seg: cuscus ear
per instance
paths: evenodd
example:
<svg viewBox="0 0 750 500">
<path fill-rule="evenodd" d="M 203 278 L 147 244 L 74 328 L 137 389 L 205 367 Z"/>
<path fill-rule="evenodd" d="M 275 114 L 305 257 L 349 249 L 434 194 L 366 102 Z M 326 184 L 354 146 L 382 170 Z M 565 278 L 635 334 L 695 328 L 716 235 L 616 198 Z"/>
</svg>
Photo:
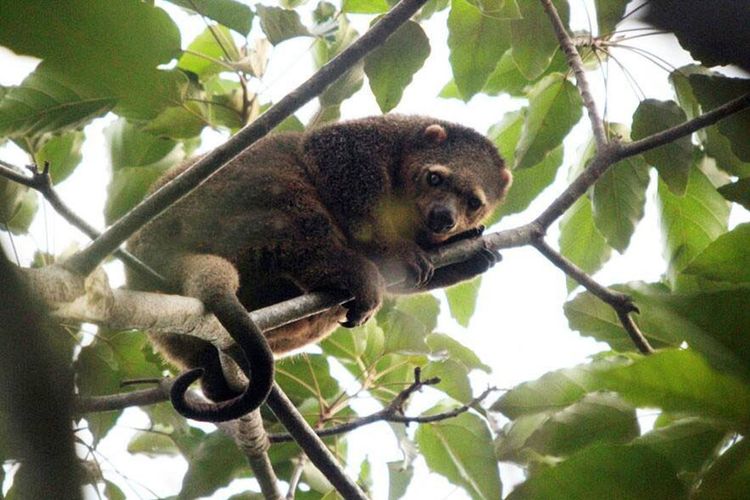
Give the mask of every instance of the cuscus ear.
<svg viewBox="0 0 750 500">
<path fill-rule="evenodd" d="M 503 166 L 500 171 L 502 189 L 501 190 L 501 198 L 503 198 L 512 184 L 513 180 L 513 176 L 510 170 Z"/>
<path fill-rule="evenodd" d="M 426 139 L 434 144 L 439 144 L 443 142 L 447 139 L 447 133 L 445 129 L 442 125 L 436 123 L 430 125 L 425 128 L 424 132 L 424 136 Z"/>
</svg>

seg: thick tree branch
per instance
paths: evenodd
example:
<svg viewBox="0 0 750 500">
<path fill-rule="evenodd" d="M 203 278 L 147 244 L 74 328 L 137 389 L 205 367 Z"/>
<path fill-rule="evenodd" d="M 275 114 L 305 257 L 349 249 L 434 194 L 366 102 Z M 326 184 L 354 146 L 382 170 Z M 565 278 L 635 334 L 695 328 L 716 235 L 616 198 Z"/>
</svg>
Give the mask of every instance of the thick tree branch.
<svg viewBox="0 0 750 500">
<path fill-rule="evenodd" d="M 597 151 L 607 143 L 607 139 L 603 121 L 599 113 L 594 99 L 591 93 L 583 63 L 572 39 L 562 21 L 557 10 L 551 0 L 540 0 L 551 22 L 561 48 L 566 56 L 568 64 L 575 74 L 576 83 L 584 105 L 587 110 L 593 133 L 597 146 Z"/>
<path fill-rule="evenodd" d="M 607 288 L 599 284 L 580 268 L 550 247 L 541 237 L 532 242 L 533 246 L 552 263 L 598 298 L 609 305 L 614 309 L 624 328 L 639 351 L 644 354 L 652 354 L 654 350 L 631 317 L 630 314 L 638 311 L 631 298 L 627 295 Z"/>
<path fill-rule="evenodd" d="M 234 157 L 266 134 L 305 104 L 323 92 L 327 87 L 350 69 L 368 53 L 380 45 L 401 25 L 423 6 L 426 0 L 402 0 L 385 15 L 367 32 L 319 70 L 301 85 L 288 94 L 251 124 L 245 127 L 222 145 L 214 149 L 184 172 L 151 195 L 111 226 L 88 247 L 71 257 L 66 264 L 68 268 L 84 275 L 88 274 L 105 258 L 141 227 L 172 204 L 194 189 L 205 179 Z"/>
<path fill-rule="evenodd" d="M 52 342 L 57 337 L 51 331 L 52 324 L 47 316 L 46 308 L 40 302 L 35 292 L 20 279 L 16 267 L 7 260 L 0 248 L 0 372 L 0 414 L 3 420 L 3 458 L 14 458 L 23 462 L 25 480 L 13 485 L 17 498 L 57 498 L 74 499 L 81 498 L 81 477 L 71 429 L 73 384 L 72 371 L 61 354 L 66 351 Z"/>
<path fill-rule="evenodd" d="M 238 419 L 217 424 L 220 429 L 234 439 L 246 457 L 255 477 L 258 481 L 264 498 L 270 500 L 281 500 L 283 496 L 278 486 L 278 482 L 267 452 L 270 446 L 270 442 L 264 428 L 260 411 L 257 409 Z"/>
</svg>

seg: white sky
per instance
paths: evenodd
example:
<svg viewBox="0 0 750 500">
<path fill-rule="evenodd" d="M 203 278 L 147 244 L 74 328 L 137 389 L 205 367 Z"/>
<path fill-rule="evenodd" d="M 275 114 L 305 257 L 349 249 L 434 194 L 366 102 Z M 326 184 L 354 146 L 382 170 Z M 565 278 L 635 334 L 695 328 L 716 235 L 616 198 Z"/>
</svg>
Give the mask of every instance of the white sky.
<svg viewBox="0 0 750 500">
<path fill-rule="evenodd" d="M 468 330 L 451 321 L 445 303 L 438 327 L 475 351 L 494 370 L 490 377 L 478 375 L 473 378 L 476 394 L 490 384 L 505 389 L 553 370 L 585 362 L 588 356 L 607 348 L 570 331 L 561 308 L 567 298 L 564 275 L 530 247 L 503 251 L 504 260 L 485 275 L 477 311 Z M 447 11 L 422 24 L 430 38 L 431 55 L 424 67 L 418 72 L 395 111 L 430 115 L 467 124 L 483 132 L 521 104 L 506 97 L 477 96 L 468 103 L 436 98 L 449 76 L 446 21 Z M 110 474 L 131 499 L 176 494 L 186 465 L 182 460 L 154 459 L 123 452 L 133 428 L 145 428 L 149 424 L 143 412 L 128 409 L 117 427 L 99 447 L 103 469 L 123 474 L 129 482 Z M 87 128 L 83 163 L 59 188 L 60 196 L 79 214 L 98 227 L 103 227 L 103 210 L 109 174 L 102 131 L 112 116 L 97 121 Z M 625 256 L 616 255 L 595 277 L 604 284 L 638 280 L 657 281 L 664 269 L 653 197 L 655 189 L 651 183 L 645 217 L 639 226 Z M 376 424 L 349 434 L 351 474 L 358 475 L 360 460 L 367 455 L 372 465 L 374 480 L 374 498 L 388 498 L 388 477 L 385 462 L 402 459 L 395 437 L 386 424 Z M 309 55 L 310 39 L 299 37 L 276 46 L 263 84 L 265 100 L 276 100 L 307 78 L 314 71 Z M 84 245 L 87 238 L 71 228 L 46 205 L 34 222 L 30 236 L 13 238 L 23 264 L 27 264 L 36 248 L 58 254 L 71 244 Z M 512 227 L 530 221 L 564 188 L 567 168 L 577 158 L 574 142 L 586 137 L 589 123 L 584 119 L 572 135 L 557 182 L 522 214 L 506 218 L 493 230 Z M 622 50 L 617 52 L 618 60 L 628 68 L 648 96 L 660 99 L 674 98 L 666 80 L 667 73 L 640 57 Z M 415 478 L 405 498 L 466 499 L 465 493 L 436 474 L 429 474 L 419 458 Z M 610 73 L 607 115 L 608 120 L 628 123 L 639 98 L 613 65 Z M 35 66 L 34 60 L 18 57 L 0 47 L 0 85 L 18 84 Z M 344 118 L 380 114 L 374 99 L 367 89 L 343 104 Z M 165 6 L 183 31 L 183 47 L 205 28 L 197 19 L 169 5 Z M 690 61 L 687 56 L 674 48 L 656 49 L 654 36 L 633 42 L 664 55 L 677 67 Z M 586 29 L 588 25 L 581 1 L 572 1 L 574 29 Z M 505 493 L 522 478 L 519 469 L 501 467 Z M 20 165 L 28 160 L 16 148 L 0 148 L 1 159 Z M 591 75 L 591 83 L 600 103 L 604 102 L 602 78 Z M 219 134 L 209 131 L 203 135 L 206 149 L 225 139 Z M 114 286 L 122 283 L 119 264 L 108 267 Z M 372 403 L 362 402 L 355 407 L 366 414 L 377 409 Z M 316 109 L 312 103 L 298 114 L 307 119 Z M 368 17 L 353 20 L 361 33 L 367 25 Z M 232 494 L 241 491 L 249 479 L 233 483 Z M 557 227 L 551 230 L 548 241 L 556 247 Z M 422 406 L 434 403 L 434 393 L 421 399 Z M 218 491 L 212 498 L 228 498 L 229 489 Z M 4 232 L 0 239 L 8 247 Z"/>
</svg>

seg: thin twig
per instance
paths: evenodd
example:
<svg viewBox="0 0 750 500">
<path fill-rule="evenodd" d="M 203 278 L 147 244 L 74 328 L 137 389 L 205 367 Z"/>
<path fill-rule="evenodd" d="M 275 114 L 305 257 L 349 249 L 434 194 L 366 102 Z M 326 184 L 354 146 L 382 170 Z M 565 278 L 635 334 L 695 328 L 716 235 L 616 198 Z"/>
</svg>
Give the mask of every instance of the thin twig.
<svg viewBox="0 0 750 500">
<path fill-rule="evenodd" d="M 599 113 L 594 99 L 590 90 L 583 63 L 573 41 L 568 32 L 551 0 L 540 0 L 552 24 L 560 46 L 565 54 L 569 66 L 574 72 L 576 79 L 576 83 L 584 105 L 587 110 L 593 133 L 598 149 L 600 149 L 607 143 L 607 139 L 602 118 Z"/>
<path fill-rule="evenodd" d="M 79 414 L 122 410 L 130 407 L 151 405 L 169 400 L 169 393 L 173 379 L 164 379 L 159 383 L 158 387 L 134 391 L 103 396 L 79 396 L 76 401 L 75 410 Z"/>
<path fill-rule="evenodd" d="M 288 492 L 286 496 L 286 500 L 293 500 L 295 497 L 296 491 L 304 470 L 304 466 L 307 460 L 305 454 L 300 454 L 294 466 L 291 476 L 289 480 L 289 485 Z"/>
<path fill-rule="evenodd" d="M 614 309 L 624 328 L 639 351 L 644 354 L 651 354 L 655 351 L 633 320 L 630 314 L 638 311 L 631 298 L 627 295 L 610 289 L 601 285 L 590 277 L 587 273 L 549 246 L 542 237 L 532 241 L 532 246 L 556 266 L 598 298 L 609 305 Z"/>
<path fill-rule="evenodd" d="M 433 415 L 421 416 L 404 416 L 404 405 L 412 393 L 427 385 L 433 385 L 439 382 L 439 379 L 420 380 L 415 369 L 415 381 L 402 391 L 384 408 L 370 415 L 339 425 L 315 431 L 319 437 L 325 437 L 342 434 L 373 423 L 381 421 L 403 423 L 407 425 L 411 423 L 428 423 L 450 419 L 475 407 L 485 399 L 491 393 L 497 389 L 488 387 L 484 392 L 467 404 L 458 407 L 451 410 Z M 293 437 L 288 434 L 270 434 L 269 438 L 272 443 L 292 441 Z"/>
<path fill-rule="evenodd" d="M 184 172 L 151 195 L 106 230 L 89 246 L 68 259 L 66 267 L 80 274 L 87 275 L 105 258 L 140 228 L 172 204 L 194 189 L 206 178 L 245 149 L 261 138 L 302 106 L 323 92 L 327 87 L 350 69 L 368 53 L 380 45 L 401 25 L 423 6 L 426 0 L 402 0 L 367 32 L 319 70 L 304 83 L 288 94 L 251 124 L 245 127 L 222 145 L 214 149 Z"/>
<path fill-rule="evenodd" d="M 639 140 L 621 145 L 617 151 L 618 160 L 639 154 L 689 135 L 701 129 L 711 125 L 731 115 L 750 107 L 750 93 L 739 97 L 683 123 Z"/>
<path fill-rule="evenodd" d="M 582 196 L 604 173 L 612 165 L 623 159 L 634 156 L 689 135 L 696 131 L 716 123 L 722 119 L 750 107 L 750 92 L 699 116 L 675 126 L 637 141 L 628 143 L 609 143 L 595 155 L 590 164 L 534 221 L 531 225 L 536 227 L 537 231 L 543 232 Z"/>
<path fill-rule="evenodd" d="M 27 166 L 27 170 L 31 173 L 31 177 L 18 173 L 19 168 L 7 162 L 0 160 L 0 175 L 37 191 L 46 199 L 59 215 L 63 217 L 66 221 L 92 239 L 97 238 L 101 233 L 72 211 L 61 199 L 54 188 L 49 171 L 49 163 L 45 162 L 43 169 L 40 171 L 36 165 Z M 163 286 L 166 282 L 162 276 L 139 259 L 123 249 L 119 248 L 114 251 L 114 255 L 119 258 L 132 269 L 155 284 Z"/>
</svg>

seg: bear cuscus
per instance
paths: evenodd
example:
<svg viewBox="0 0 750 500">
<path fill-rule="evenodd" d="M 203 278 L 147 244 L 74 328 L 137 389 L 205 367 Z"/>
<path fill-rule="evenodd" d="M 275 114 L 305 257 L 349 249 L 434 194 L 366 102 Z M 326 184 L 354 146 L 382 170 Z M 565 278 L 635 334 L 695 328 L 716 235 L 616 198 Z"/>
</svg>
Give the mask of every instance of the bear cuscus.
<svg viewBox="0 0 750 500">
<path fill-rule="evenodd" d="M 407 274 L 407 283 L 388 289 L 393 293 L 412 293 L 455 284 L 484 272 L 500 258 L 489 249 L 464 262 L 434 270 L 426 252 L 440 244 L 481 234 L 481 223 L 503 199 L 512 177 L 491 141 L 471 128 L 429 117 L 386 115 L 325 125 L 302 133 L 272 133 L 246 149 L 198 187 L 147 224 L 128 241 L 128 249 L 167 278 L 169 288 L 158 290 L 200 298 L 237 342 L 247 358 L 243 370 L 253 378 L 243 393 L 236 390 L 223 378 L 219 353 L 211 343 L 186 335 L 152 334 L 152 342 L 172 363 L 191 370 L 177 378 L 171 400 L 180 414 L 200 420 L 217 421 L 237 418 L 263 403 L 273 379 L 273 357 L 319 340 L 341 324 L 348 327 L 360 325 L 377 312 L 392 276 Z M 353 301 L 260 334 L 246 313 L 308 292 L 343 289 L 354 297 Z M 200 377 L 204 394 L 216 403 L 186 403 L 183 394 L 189 384 Z M 127 280 L 132 289 L 156 290 L 147 282 L 131 271 Z M 191 165 L 189 161 L 165 174 L 154 187 L 162 186 Z"/>
</svg>

